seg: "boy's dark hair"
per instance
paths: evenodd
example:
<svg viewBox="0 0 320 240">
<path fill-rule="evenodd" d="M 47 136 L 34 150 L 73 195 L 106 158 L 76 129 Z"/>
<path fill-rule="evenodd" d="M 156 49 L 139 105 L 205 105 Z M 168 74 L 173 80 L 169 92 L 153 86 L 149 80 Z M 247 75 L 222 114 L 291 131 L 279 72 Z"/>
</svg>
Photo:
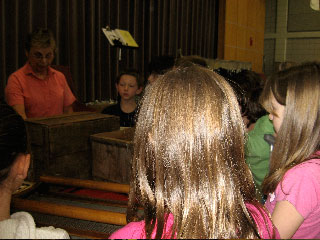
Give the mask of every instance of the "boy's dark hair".
<svg viewBox="0 0 320 240">
<path fill-rule="evenodd" d="M 235 94 L 237 98 L 238 102 L 241 107 L 242 114 L 245 113 L 247 106 L 247 101 L 244 89 L 240 86 L 236 76 L 237 76 L 238 72 L 236 70 L 232 70 L 223 68 L 217 68 L 219 69 L 215 69 L 214 71 L 223 77 L 230 85 L 232 87 Z"/>
<path fill-rule="evenodd" d="M 121 73 L 117 76 L 116 81 L 116 83 L 119 84 L 120 78 L 124 75 L 128 75 L 132 76 L 136 78 L 139 89 L 141 87 L 143 87 L 143 82 L 140 74 L 139 71 L 138 71 L 134 69 L 126 69 L 126 70 L 119 72 Z"/>
<path fill-rule="evenodd" d="M 241 114 L 247 116 L 249 121 L 248 126 L 253 123 L 254 123 L 261 117 L 267 114 L 265 110 L 259 102 L 259 97 L 262 91 L 262 83 L 261 85 L 262 80 L 259 74 L 255 73 L 254 71 L 248 70 L 243 70 L 237 71 L 220 68 L 215 71 L 224 77 L 229 83 L 235 92 L 238 99 L 239 104 L 241 107 Z"/>
<path fill-rule="evenodd" d="M 56 43 L 52 32 L 51 31 L 51 30 L 43 28 L 36 28 L 32 33 L 28 34 L 25 45 L 25 49 L 28 53 L 30 51 L 31 47 L 35 46 L 39 46 L 44 48 L 48 47 L 52 47 L 55 52 L 56 47 Z"/>
<path fill-rule="evenodd" d="M 165 72 L 173 67 L 175 63 L 175 59 L 173 56 L 169 55 L 164 55 L 162 56 L 157 56 L 152 58 L 150 62 L 148 67 L 148 71 L 149 75 L 152 74 L 156 74 L 161 75 L 165 73 Z"/>
<path fill-rule="evenodd" d="M 261 76 L 257 73 L 251 70 L 242 70 L 235 75 L 235 79 L 241 88 L 244 92 L 246 100 L 246 103 L 244 107 L 245 113 L 249 121 L 249 124 L 254 123 L 261 117 L 267 114 L 266 110 L 263 107 L 259 102 L 259 98 L 262 92 L 262 80 Z"/>
<path fill-rule="evenodd" d="M 261 76 L 257 73 L 251 70 L 247 70 L 245 69 L 236 73 L 235 78 L 238 83 L 245 92 L 249 92 L 253 89 L 260 88 L 262 88 L 262 81 L 263 83 Z"/>
<path fill-rule="evenodd" d="M 27 149 L 27 136 L 25 124 L 24 120 L 22 118 L 13 108 L 3 101 L 0 101 L 0 154 L 1 158 L 0 165 L 0 171 L 10 167 L 13 163 L 18 153 L 26 153 Z M 0 175 L 0 181 L 5 177 Z"/>
</svg>

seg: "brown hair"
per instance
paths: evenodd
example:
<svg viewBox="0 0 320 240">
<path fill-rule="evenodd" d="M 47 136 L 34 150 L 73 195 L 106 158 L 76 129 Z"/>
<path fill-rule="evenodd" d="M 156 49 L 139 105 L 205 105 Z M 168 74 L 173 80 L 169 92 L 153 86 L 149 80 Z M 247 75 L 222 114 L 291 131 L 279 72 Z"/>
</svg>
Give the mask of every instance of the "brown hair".
<svg viewBox="0 0 320 240">
<path fill-rule="evenodd" d="M 157 225 L 156 238 L 250 238 L 259 238 L 257 227 L 253 221 L 245 205 L 246 202 L 254 203 L 260 211 L 264 211 L 255 200 L 255 190 L 252 176 L 244 159 L 244 136 L 245 132 L 236 98 L 230 86 L 222 77 L 210 70 L 194 65 L 187 67 L 181 66 L 166 73 L 147 89 L 140 110 L 134 140 L 134 153 L 132 165 L 132 175 L 128 211 L 128 221 L 137 220 L 137 207 L 141 204 L 144 210 L 145 230 L 148 239 Z M 164 235 L 164 227 L 169 213 L 173 215 L 174 223 L 171 235 Z"/>
<path fill-rule="evenodd" d="M 268 112 L 273 113 L 271 102 L 272 94 L 278 103 L 285 106 L 284 119 L 277 135 L 270 161 L 270 170 L 268 175 L 264 180 L 262 189 L 265 194 L 273 192 L 282 179 L 286 172 L 293 167 L 307 160 L 319 149 L 320 137 L 320 62 L 310 62 L 295 66 L 276 73 L 269 78 L 266 83 L 261 98 L 261 102 Z"/>
<path fill-rule="evenodd" d="M 138 71 L 134 69 L 127 69 L 122 71 L 121 71 L 119 75 L 118 75 L 116 79 L 116 83 L 119 84 L 120 80 L 123 75 L 128 75 L 132 76 L 136 78 L 138 88 L 143 87 L 143 81 L 140 75 L 139 71 Z"/>
<path fill-rule="evenodd" d="M 37 46 L 38 47 L 44 48 L 51 47 L 55 52 L 56 48 L 56 43 L 52 32 L 51 31 L 51 30 L 43 28 L 37 28 L 31 33 L 27 36 L 27 39 L 25 44 L 25 48 L 27 52 L 30 52 L 31 47 Z"/>
</svg>

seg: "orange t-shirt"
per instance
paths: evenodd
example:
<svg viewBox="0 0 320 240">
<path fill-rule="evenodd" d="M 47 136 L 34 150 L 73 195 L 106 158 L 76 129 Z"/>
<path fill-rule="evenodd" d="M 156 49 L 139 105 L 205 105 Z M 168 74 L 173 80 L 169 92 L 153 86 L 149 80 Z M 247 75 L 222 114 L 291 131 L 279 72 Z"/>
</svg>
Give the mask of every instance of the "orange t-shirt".
<svg viewBox="0 0 320 240">
<path fill-rule="evenodd" d="M 5 95 L 7 103 L 11 106 L 21 104 L 25 106 L 25 111 L 27 118 L 47 117 L 57 115 L 63 114 L 63 107 L 69 106 L 76 100 L 70 89 L 63 73 L 57 71 L 50 67 L 48 67 L 48 74 L 47 78 L 43 80 L 36 77 L 28 62 L 24 66 L 9 76 L 7 85 L 5 89 Z"/>
</svg>

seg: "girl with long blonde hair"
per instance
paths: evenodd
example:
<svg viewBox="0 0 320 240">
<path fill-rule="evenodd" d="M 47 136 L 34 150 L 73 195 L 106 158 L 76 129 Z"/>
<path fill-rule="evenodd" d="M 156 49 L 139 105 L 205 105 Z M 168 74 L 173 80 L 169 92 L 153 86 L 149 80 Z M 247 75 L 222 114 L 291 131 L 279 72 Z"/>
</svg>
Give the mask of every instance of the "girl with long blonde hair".
<svg viewBox="0 0 320 240">
<path fill-rule="evenodd" d="M 222 77 L 210 70 L 189 63 L 167 72 L 148 88 L 144 97 L 138 118 L 134 140 L 134 153 L 132 165 L 132 177 L 130 191 L 128 211 L 128 220 L 132 222 L 109 237 L 112 238 L 269 238 L 274 237 L 272 223 L 263 207 L 255 200 L 255 189 L 252 176 L 244 160 L 244 140 L 245 130 L 236 98 L 230 86 Z M 144 209 L 143 221 L 135 222 L 138 218 L 137 210 L 140 205 Z"/>
</svg>

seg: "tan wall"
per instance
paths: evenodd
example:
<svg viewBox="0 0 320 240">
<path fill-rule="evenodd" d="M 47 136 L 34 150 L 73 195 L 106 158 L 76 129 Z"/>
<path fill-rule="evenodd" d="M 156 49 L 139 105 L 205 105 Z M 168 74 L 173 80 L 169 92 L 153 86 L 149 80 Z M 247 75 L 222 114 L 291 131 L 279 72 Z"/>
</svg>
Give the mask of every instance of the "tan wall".
<svg viewBox="0 0 320 240">
<path fill-rule="evenodd" d="M 219 40 L 218 57 L 227 60 L 234 60 L 250 62 L 252 63 L 252 70 L 258 72 L 262 72 L 263 66 L 264 39 L 265 17 L 265 0 L 221 0 L 220 3 L 221 10 L 219 32 Z"/>
</svg>

